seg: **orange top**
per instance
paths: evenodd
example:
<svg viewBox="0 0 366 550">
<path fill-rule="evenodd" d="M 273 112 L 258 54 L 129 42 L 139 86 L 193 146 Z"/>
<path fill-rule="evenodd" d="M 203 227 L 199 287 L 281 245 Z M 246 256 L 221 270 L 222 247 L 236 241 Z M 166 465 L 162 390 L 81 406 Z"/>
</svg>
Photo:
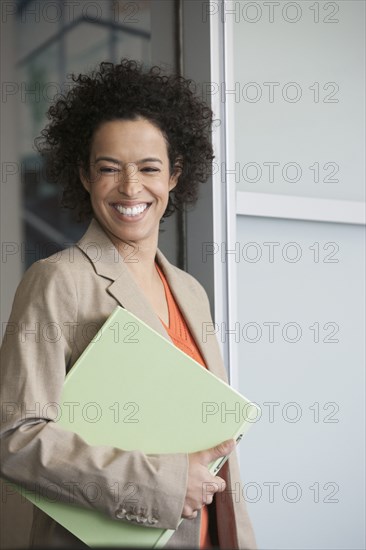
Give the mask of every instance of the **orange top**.
<svg viewBox="0 0 366 550">
<path fill-rule="evenodd" d="M 156 262 L 155 264 L 158 272 L 164 285 L 168 308 L 169 316 L 169 327 L 160 319 L 173 342 L 180 349 L 202 365 L 207 367 L 199 351 L 187 325 L 170 290 L 169 286 L 163 273 Z M 208 525 L 209 521 L 207 506 L 203 505 L 201 512 L 200 549 L 209 549 L 213 548 L 210 538 Z"/>
</svg>

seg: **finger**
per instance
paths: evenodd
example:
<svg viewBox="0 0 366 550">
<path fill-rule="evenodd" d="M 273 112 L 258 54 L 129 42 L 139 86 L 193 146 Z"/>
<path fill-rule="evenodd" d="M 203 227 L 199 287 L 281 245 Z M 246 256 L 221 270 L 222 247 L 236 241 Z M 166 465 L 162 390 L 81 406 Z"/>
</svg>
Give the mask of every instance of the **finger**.
<svg viewBox="0 0 366 550">
<path fill-rule="evenodd" d="M 213 501 L 214 495 L 212 494 L 207 494 L 205 498 L 205 500 L 204 504 L 206 505 L 210 505 Z"/>
<path fill-rule="evenodd" d="M 230 439 L 225 441 L 210 449 L 201 452 L 205 466 L 214 460 L 225 456 L 229 454 L 234 450 L 235 446 L 235 439 Z"/>
<path fill-rule="evenodd" d="M 214 479 L 214 486 L 216 487 L 216 491 L 214 492 L 219 492 L 219 493 L 223 492 L 226 488 L 226 484 L 225 480 L 220 477 L 216 476 Z"/>
<path fill-rule="evenodd" d="M 197 514 L 199 510 L 202 506 L 202 501 L 201 503 L 197 502 L 198 503 L 194 504 L 195 508 L 192 508 L 194 507 L 188 505 L 183 507 L 182 516 L 183 517 L 187 519 L 194 517 L 197 517 Z"/>
<path fill-rule="evenodd" d="M 214 494 L 217 492 L 221 492 L 225 490 L 226 486 L 226 481 L 221 478 L 217 476 L 216 477 L 212 477 L 212 481 L 202 483 L 202 492 L 206 494 Z"/>
</svg>

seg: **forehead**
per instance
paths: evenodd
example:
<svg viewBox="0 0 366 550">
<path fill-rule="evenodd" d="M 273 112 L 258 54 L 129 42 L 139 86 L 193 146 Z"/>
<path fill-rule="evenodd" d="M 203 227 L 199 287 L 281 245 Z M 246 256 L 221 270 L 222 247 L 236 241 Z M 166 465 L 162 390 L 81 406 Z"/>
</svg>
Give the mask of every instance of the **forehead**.
<svg viewBox="0 0 366 550">
<path fill-rule="evenodd" d="M 93 136 L 91 151 L 92 154 L 113 153 L 121 156 L 142 153 L 149 153 L 149 156 L 154 152 L 167 157 L 167 144 L 164 136 L 159 128 L 146 119 L 141 118 L 136 120 L 117 120 L 105 122 L 98 127 Z"/>
</svg>

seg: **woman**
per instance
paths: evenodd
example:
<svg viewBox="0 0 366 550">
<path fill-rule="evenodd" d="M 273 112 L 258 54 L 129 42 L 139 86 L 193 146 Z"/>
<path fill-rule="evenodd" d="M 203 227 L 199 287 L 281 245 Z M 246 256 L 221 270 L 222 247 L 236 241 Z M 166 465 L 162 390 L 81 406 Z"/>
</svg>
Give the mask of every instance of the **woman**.
<svg viewBox="0 0 366 550">
<path fill-rule="evenodd" d="M 116 306 L 121 304 L 221 378 L 226 376 L 217 342 L 200 342 L 201 323 L 211 319 L 207 296 L 203 288 L 193 277 L 170 264 L 158 248 L 159 225 L 163 217 L 196 200 L 198 183 L 206 179 L 213 156 L 209 138 L 212 113 L 190 90 L 191 82 L 175 76 L 163 76 L 157 67 L 145 72 L 134 61 L 122 60 L 121 64 L 102 63 L 98 72 L 74 78 L 75 86 L 49 109 L 50 123 L 37 142 L 51 179 L 60 181 L 64 188 L 63 205 L 76 209 L 80 217 L 92 216 L 88 230 L 75 246 L 33 264 L 18 287 L 2 350 L 3 402 L 18 404 L 7 410 L 2 431 L 3 477 L 32 489 L 44 486 L 57 488 L 58 498 L 90 508 L 96 508 L 119 521 L 139 522 L 144 517 L 149 525 L 176 530 L 166 547 L 218 548 L 255 548 L 255 540 L 240 491 L 238 466 L 234 452 L 216 478 L 208 472 L 207 466 L 213 459 L 230 454 L 235 446 L 231 440 L 214 448 L 191 454 L 151 455 L 108 447 L 89 446 L 76 434 L 62 430 L 52 419 L 52 403 L 58 403 L 65 375 Z M 77 539 L 35 507 L 30 545 L 38 547 L 84 547 Z M 138 506 L 126 510 L 115 497 L 115 484 L 123 488 L 128 481 L 138 487 Z M 91 481 L 103 488 L 102 498 L 93 501 L 82 489 Z M 210 483 L 211 492 L 203 494 L 202 483 Z M 178 527 L 181 517 L 187 519 Z"/>
</svg>

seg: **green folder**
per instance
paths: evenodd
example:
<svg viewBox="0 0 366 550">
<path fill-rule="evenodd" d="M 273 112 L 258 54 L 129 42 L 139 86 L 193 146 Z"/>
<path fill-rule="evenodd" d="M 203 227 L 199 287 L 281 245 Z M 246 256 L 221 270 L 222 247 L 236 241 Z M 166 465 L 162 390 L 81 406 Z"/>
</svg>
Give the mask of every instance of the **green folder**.
<svg viewBox="0 0 366 550">
<path fill-rule="evenodd" d="M 105 445 L 118 447 L 124 450 L 139 450 L 147 454 L 188 453 L 210 448 L 227 439 L 235 438 L 238 442 L 258 416 L 258 407 L 249 401 L 127 310 L 118 306 L 113 312 L 76 362 L 66 377 L 59 405 L 61 412 L 57 421 L 62 428 L 78 433 L 89 445 Z M 162 548 L 173 534 L 174 530 L 160 529 L 109 518 L 105 514 L 62 502 L 54 502 L 37 494 L 16 487 L 25 497 L 90 547 L 101 546 Z M 208 466 L 212 474 L 216 474 L 227 458 L 220 458 Z M 81 404 L 73 407 L 73 415 L 70 414 L 70 402 Z"/>
</svg>

